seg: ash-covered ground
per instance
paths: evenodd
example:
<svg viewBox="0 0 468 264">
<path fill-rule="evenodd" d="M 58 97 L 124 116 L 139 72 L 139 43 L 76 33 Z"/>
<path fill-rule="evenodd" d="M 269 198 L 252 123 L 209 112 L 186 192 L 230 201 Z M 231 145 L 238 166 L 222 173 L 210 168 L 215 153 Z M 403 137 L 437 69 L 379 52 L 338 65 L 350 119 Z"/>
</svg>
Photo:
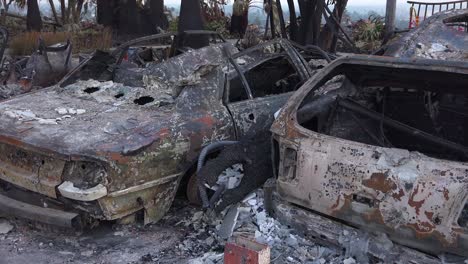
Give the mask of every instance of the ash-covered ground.
<svg viewBox="0 0 468 264">
<path fill-rule="evenodd" d="M 0 218 L 0 263 L 147 263 L 223 263 L 223 254 L 226 237 L 240 235 L 246 236 L 271 246 L 271 263 L 342 263 L 351 264 L 357 262 L 352 258 L 347 256 L 342 252 L 337 252 L 309 241 L 296 235 L 293 230 L 281 224 L 266 214 L 263 201 L 263 190 L 260 189 L 250 195 L 242 202 L 227 209 L 218 215 L 190 206 L 186 201 L 181 199 L 175 201 L 168 215 L 159 223 L 146 226 L 136 224 L 130 225 L 103 224 L 83 234 L 73 234 L 47 229 L 40 229 L 36 226 L 33 227 L 23 221 Z"/>
</svg>

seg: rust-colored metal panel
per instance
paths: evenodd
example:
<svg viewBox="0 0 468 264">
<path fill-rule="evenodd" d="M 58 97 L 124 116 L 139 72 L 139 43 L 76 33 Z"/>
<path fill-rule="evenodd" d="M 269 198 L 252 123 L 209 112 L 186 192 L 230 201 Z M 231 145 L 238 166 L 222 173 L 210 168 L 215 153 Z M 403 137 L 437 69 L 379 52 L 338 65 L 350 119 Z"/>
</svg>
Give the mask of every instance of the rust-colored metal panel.
<svg viewBox="0 0 468 264">
<path fill-rule="evenodd" d="M 440 93 L 442 99 L 432 98 L 443 104 L 448 97 L 466 98 L 468 81 L 468 69 L 466 63 L 438 61 L 396 59 L 370 56 L 365 58 L 358 56 L 338 60 L 331 64 L 290 98 L 272 127 L 273 136 L 278 143 L 279 163 L 277 185 L 278 193 L 288 201 L 372 232 L 378 231 L 387 233 L 392 240 L 432 254 L 448 252 L 468 257 L 467 201 L 468 197 L 468 168 L 465 138 L 457 138 L 448 132 L 448 136 L 420 131 L 416 125 L 420 125 L 429 132 L 433 122 L 422 123 L 420 119 L 429 118 L 427 105 L 434 106 L 416 95 L 433 92 Z M 381 142 L 379 136 L 384 133 L 379 127 L 383 113 L 379 113 L 377 121 L 346 108 L 341 110 L 339 103 L 347 98 L 355 98 L 370 108 L 361 108 L 361 113 L 377 105 L 375 98 L 379 85 L 387 85 L 392 88 L 392 95 L 402 100 L 392 100 L 392 108 L 387 107 L 386 117 L 390 115 L 414 123 L 413 127 L 404 124 L 405 134 L 385 123 L 386 141 L 390 137 L 398 147 Z M 457 123 L 458 130 L 463 130 L 467 121 L 462 118 L 455 119 L 452 112 L 449 117 L 436 119 L 440 129 Z M 327 81 L 338 75 L 343 76 L 339 87 L 327 88 Z M 399 115 L 399 104 L 413 106 L 413 112 L 406 111 Z M 450 84 L 443 85 L 442 75 L 450 76 Z M 421 108 L 412 102 L 412 98 L 422 99 Z M 424 76 L 425 82 L 414 81 L 417 76 Z M 378 131 L 377 137 L 372 131 Z M 450 106 L 456 109 L 455 103 Z"/>
<path fill-rule="evenodd" d="M 235 238 L 233 242 L 228 242 L 225 247 L 224 262 L 226 264 L 270 264 L 270 249 L 267 245 L 261 244 L 257 242 L 241 236 Z"/>
<path fill-rule="evenodd" d="M 0 178 L 6 181 L 17 185 L 26 189 L 46 195 L 50 197 L 56 198 L 55 187 L 59 185 L 62 181 L 61 176 L 66 161 L 51 158 L 40 154 L 27 152 L 27 151 L 4 144 L 0 144 Z"/>
</svg>

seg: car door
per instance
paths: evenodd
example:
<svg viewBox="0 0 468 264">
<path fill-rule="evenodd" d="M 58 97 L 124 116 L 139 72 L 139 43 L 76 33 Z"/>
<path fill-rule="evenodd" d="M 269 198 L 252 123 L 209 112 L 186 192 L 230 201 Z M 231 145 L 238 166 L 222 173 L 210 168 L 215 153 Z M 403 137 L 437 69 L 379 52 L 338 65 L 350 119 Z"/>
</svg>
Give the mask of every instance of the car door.
<svg viewBox="0 0 468 264">
<path fill-rule="evenodd" d="M 273 55 L 253 63 L 241 70 L 243 76 L 239 76 L 239 71 L 234 71 L 227 77 L 224 101 L 232 116 L 238 138 L 255 135 L 258 131 L 265 131 L 269 129 L 274 119 L 274 113 L 278 111 L 285 103 L 289 97 L 305 80 L 307 75 L 300 71 L 292 61 L 287 53 Z"/>
</svg>

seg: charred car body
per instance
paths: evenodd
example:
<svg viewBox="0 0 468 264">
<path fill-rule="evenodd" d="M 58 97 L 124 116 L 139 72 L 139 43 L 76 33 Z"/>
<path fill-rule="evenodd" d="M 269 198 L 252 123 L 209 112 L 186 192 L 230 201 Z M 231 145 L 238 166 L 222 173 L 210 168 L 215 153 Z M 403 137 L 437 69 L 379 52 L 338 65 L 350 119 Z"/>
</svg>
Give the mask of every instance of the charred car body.
<svg viewBox="0 0 468 264">
<path fill-rule="evenodd" d="M 111 51 L 105 51 L 97 50 L 90 55 L 86 54 L 80 54 L 80 64 L 77 59 L 72 60 L 72 43 L 69 41 L 46 47 L 43 40 L 39 39 L 38 50 L 30 56 L 4 60 L 9 62 L 1 65 L 4 76 L 0 79 L 0 100 L 53 85 L 59 82 L 70 84 L 79 79 L 112 80 L 114 70 L 120 68 L 140 68 L 149 67 L 182 53 L 193 49 L 187 46 L 186 37 L 191 36 L 206 38 L 212 43 L 226 42 L 217 32 L 202 31 L 188 31 L 180 33 L 165 33 L 146 36 L 127 41 Z M 8 35 L 6 31 L 0 29 L 0 36 L 4 36 L 0 54 L 1 56 L 7 44 Z"/>
<path fill-rule="evenodd" d="M 421 25 L 407 33 L 383 49 L 384 55 L 393 57 L 434 59 L 463 61 L 468 59 L 468 52 L 467 48 L 468 38 L 468 9 L 453 10 L 437 13 L 425 20 Z"/>
<path fill-rule="evenodd" d="M 4 60 L 0 67 L 3 76 L 0 77 L 0 100 L 8 98 L 40 88 L 49 86 L 55 84 L 63 78 L 73 67 L 71 57 L 72 49 L 72 45 L 70 41 L 47 47 L 42 39 L 39 39 L 39 48 L 31 56 L 21 57 L 17 59 L 8 58 Z"/>
<path fill-rule="evenodd" d="M 218 33 L 210 31 L 198 30 L 192 30 L 179 33 L 169 32 L 141 37 L 126 42 L 120 45 L 112 51 L 105 51 L 97 50 L 91 54 L 88 58 L 83 58 L 83 61 L 66 76 L 61 81 L 61 86 L 73 83 L 78 80 L 83 80 L 94 79 L 102 81 L 114 80 L 115 70 L 125 68 L 139 68 L 154 67 L 156 64 L 185 52 L 195 50 L 187 46 L 186 37 L 199 37 L 206 38 L 211 44 L 226 43 L 225 39 Z"/>
<path fill-rule="evenodd" d="M 267 130 L 273 121 L 273 113 L 278 110 L 297 87 L 310 77 L 310 69 L 305 61 L 286 40 L 278 40 L 239 53 L 230 43 L 213 45 L 194 51 L 189 51 L 153 66 L 144 68 L 116 68 L 113 72 L 113 81 L 101 82 L 94 80 L 80 81 L 68 84 L 66 79 L 58 86 L 19 96 L 0 103 L 0 176 L 1 182 L 0 211 L 63 226 L 77 226 L 91 219 L 111 220 L 142 212 L 146 223 L 160 219 L 169 209 L 182 177 L 193 168 L 201 148 L 212 141 L 236 139 L 262 129 Z"/>
<path fill-rule="evenodd" d="M 293 95 L 283 109 L 272 127 L 275 143 L 274 161 L 277 165 L 277 190 L 282 199 L 361 229 L 386 233 L 394 241 L 432 254 L 449 253 L 467 256 L 468 240 L 468 223 L 467 188 L 468 183 L 467 108 L 468 67 L 466 63 L 428 60 L 401 59 L 367 56 L 358 56 L 340 59 L 327 66 Z"/>
</svg>

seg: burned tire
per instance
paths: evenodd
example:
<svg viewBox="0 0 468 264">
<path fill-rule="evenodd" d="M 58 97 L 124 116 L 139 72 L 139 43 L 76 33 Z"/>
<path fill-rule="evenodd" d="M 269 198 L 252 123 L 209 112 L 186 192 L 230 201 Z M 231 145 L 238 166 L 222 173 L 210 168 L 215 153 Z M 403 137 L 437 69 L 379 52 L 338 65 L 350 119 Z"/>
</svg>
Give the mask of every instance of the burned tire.
<svg viewBox="0 0 468 264">
<path fill-rule="evenodd" d="M 211 186 L 215 185 L 218 179 L 218 176 L 225 170 L 233 165 L 240 163 L 244 165 L 244 172 L 247 166 L 246 154 L 240 146 L 235 145 L 226 148 L 221 152 L 219 156 L 214 159 L 207 161 L 200 171 L 199 176 L 201 180 Z"/>
<path fill-rule="evenodd" d="M 202 205 L 202 201 L 199 195 L 198 189 L 197 178 L 197 174 L 195 173 L 191 175 L 187 184 L 186 193 L 187 198 L 191 205 L 201 206 Z"/>
<path fill-rule="evenodd" d="M 241 141 L 240 143 L 226 147 L 216 158 L 208 161 L 198 174 L 200 180 L 205 183 L 211 186 L 215 185 L 220 174 L 225 170 L 235 164 L 243 164 L 244 175 L 238 187 L 225 191 L 215 209 L 219 211 L 223 210 L 228 205 L 239 202 L 248 194 L 263 184 L 266 180 L 272 176 L 270 142 L 269 137 L 260 137 L 259 140 L 253 140 Z"/>
</svg>

